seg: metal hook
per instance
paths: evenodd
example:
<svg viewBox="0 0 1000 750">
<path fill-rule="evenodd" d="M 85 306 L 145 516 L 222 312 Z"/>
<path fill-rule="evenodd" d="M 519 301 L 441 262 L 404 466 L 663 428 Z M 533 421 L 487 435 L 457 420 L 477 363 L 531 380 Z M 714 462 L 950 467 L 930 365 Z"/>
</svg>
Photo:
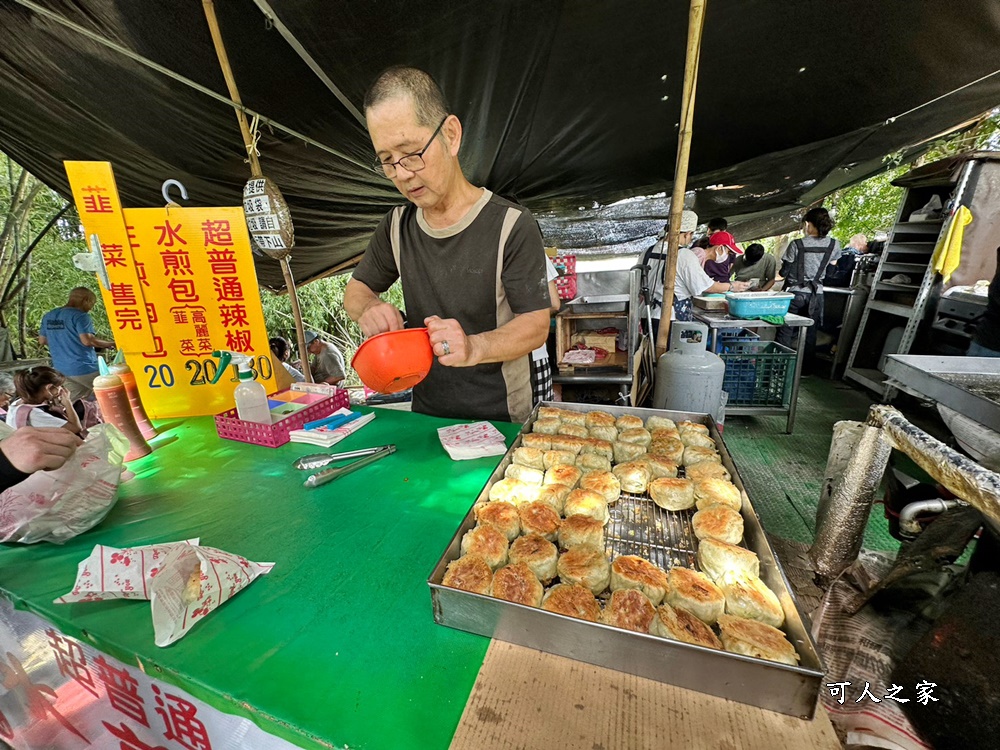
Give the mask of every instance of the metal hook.
<svg viewBox="0 0 1000 750">
<path fill-rule="evenodd" d="M 175 186 L 179 191 L 181 196 L 184 200 L 188 200 L 189 198 L 187 190 L 181 182 L 175 179 L 170 179 L 163 182 L 161 192 L 165 202 L 169 205 L 170 204 L 179 205 L 170 198 L 170 189 Z"/>
</svg>

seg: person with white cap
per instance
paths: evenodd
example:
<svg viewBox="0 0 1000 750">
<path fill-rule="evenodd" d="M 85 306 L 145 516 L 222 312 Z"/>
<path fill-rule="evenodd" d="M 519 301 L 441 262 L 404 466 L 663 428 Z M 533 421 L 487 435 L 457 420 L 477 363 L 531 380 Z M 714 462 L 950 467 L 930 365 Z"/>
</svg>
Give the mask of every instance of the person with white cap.
<svg viewBox="0 0 1000 750">
<path fill-rule="evenodd" d="M 344 356 L 336 346 L 321 339 L 316 331 L 310 330 L 305 333 L 305 340 L 307 352 L 314 356 L 310 364 L 314 382 L 335 385 L 341 382 L 346 377 L 345 361 Z"/>
<path fill-rule="evenodd" d="M 747 286 L 744 282 L 715 282 L 703 269 L 697 256 L 689 247 L 698 224 L 698 216 L 693 210 L 683 210 L 680 231 L 680 245 L 674 285 L 674 299 L 671 319 L 693 321 L 692 298 L 696 295 L 746 290 Z M 664 271 L 667 254 L 667 233 L 670 227 L 667 223 L 655 244 L 647 250 L 642 259 L 642 264 L 648 267 L 646 286 L 649 290 L 649 306 L 654 330 L 650 332 L 654 339 L 657 335 L 662 308 Z"/>
</svg>

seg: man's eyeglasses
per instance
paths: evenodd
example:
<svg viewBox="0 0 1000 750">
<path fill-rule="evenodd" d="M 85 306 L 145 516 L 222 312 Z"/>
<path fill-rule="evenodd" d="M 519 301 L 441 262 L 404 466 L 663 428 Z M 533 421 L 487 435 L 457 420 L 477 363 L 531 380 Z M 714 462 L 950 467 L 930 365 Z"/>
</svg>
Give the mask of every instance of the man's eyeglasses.
<svg viewBox="0 0 1000 750">
<path fill-rule="evenodd" d="M 372 167 L 373 171 L 390 179 L 396 176 L 398 165 L 410 172 L 418 172 L 426 166 L 422 156 L 428 150 L 441 130 L 449 115 L 446 115 L 434 132 L 424 148 L 417 152 L 405 155 L 395 162 L 383 162 L 377 158 Z"/>
</svg>

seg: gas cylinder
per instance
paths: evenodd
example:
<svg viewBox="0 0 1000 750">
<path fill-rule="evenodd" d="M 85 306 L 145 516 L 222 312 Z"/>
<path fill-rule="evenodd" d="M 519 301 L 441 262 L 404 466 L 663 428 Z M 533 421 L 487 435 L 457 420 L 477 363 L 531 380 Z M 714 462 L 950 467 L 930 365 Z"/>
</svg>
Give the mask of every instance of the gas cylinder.
<svg viewBox="0 0 1000 750">
<path fill-rule="evenodd" d="M 725 364 L 719 356 L 706 350 L 708 327 L 699 322 L 671 321 L 669 350 L 659 358 L 657 363 L 653 404 L 654 408 L 675 411 L 706 413 L 717 416 L 720 405 L 725 369 Z"/>
</svg>

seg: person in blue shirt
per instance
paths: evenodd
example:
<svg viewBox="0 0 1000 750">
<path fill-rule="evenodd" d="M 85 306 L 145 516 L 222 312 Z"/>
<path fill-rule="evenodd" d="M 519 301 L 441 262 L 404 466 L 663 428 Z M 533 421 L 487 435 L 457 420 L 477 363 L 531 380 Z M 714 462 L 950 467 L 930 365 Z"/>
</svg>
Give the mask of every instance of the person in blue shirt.
<svg viewBox="0 0 1000 750">
<path fill-rule="evenodd" d="M 42 346 L 48 346 L 54 368 L 67 377 L 65 385 L 69 392 L 70 400 L 93 398 L 93 382 L 98 373 L 96 348 L 105 349 L 114 347 L 114 342 L 98 338 L 95 334 L 93 322 L 89 313 L 96 303 L 96 295 L 85 287 L 77 287 L 71 290 L 66 305 L 47 312 L 42 318 L 38 340 Z"/>
</svg>

